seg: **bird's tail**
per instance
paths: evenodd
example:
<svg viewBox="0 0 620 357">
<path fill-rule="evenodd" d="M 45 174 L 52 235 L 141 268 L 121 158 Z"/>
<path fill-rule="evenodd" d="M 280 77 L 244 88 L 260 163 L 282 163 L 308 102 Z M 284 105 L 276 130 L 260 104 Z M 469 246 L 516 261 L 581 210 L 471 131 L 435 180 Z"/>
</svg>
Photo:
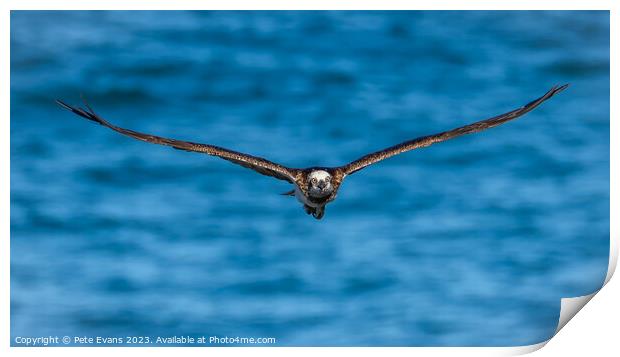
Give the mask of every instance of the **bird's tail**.
<svg viewBox="0 0 620 357">
<path fill-rule="evenodd" d="M 292 190 L 287 192 L 281 193 L 281 195 L 288 196 L 293 196 L 295 195 L 295 191 L 294 189 Z"/>
</svg>

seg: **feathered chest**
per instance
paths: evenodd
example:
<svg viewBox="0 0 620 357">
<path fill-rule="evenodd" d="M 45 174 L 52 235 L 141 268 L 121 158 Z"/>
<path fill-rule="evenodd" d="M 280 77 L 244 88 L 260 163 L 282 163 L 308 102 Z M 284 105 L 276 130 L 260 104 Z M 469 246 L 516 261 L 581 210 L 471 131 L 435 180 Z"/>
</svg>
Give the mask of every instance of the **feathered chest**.
<svg viewBox="0 0 620 357">
<path fill-rule="evenodd" d="M 295 192 L 295 196 L 299 202 L 314 208 L 323 206 L 332 201 L 336 198 L 336 194 L 334 193 L 324 197 L 314 197 L 304 194 L 300 188 L 296 186 Z"/>
</svg>

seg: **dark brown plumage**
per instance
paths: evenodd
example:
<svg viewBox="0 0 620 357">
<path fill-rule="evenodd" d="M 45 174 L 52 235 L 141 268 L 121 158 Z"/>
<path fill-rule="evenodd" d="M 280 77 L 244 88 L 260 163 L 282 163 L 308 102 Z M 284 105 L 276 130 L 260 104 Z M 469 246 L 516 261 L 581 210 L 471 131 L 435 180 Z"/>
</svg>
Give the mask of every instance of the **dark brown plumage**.
<svg viewBox="0 0 620 357">
<path fill-rule="evenodd" d="M 561 86 L 555 86 L 541 97 L 531 102 L 520 108 L 497 116 L 492 118 L 476 122 L 462 127 L 432 135 L 416 138 L 382 150 L 368 154 L 346 165 L 340 167 L 347 175 L 351 174 L 377 162 L 407 151 L 428 146 L 463 135 L 479 132 L 499 125 L 522 116 L 535 108 L 554 95 L 567 88 L 568 84 Z"/>
<path fill-rule="evenodd" d="M 143 141 L 151 143 L 170 146 L 176 149 L 204 153 L 222 158 L 231 162 L 253 170 L 259 173 L 292 183 L 303 197 L 298 197 L 304 204 L 306 211 L 318 219 L 322 218 L 325 205 L 335 199 L 338 190 L 345 177 L 370 165 L 399 154 L 415 149 L 425 147 L 463 135 L 479 132 L 502 124 L 526 114 L 556 94 L 568 87 L 568 85 L 552 87 L 546 94 L 522 107 L 495 117 L 477 122 L 451 130 L 410 140 L 364 156 L 343 166 L 337 167 L 314 167 L 303 169 L 286 167 L 263 158 L 242 153 L 216 146 L 166 138 L 122 128 L 111 124 L 95 113 L 89 105 L 85 103 L 85 108 L 74 107 L 60 100 L 56 102 L 64 108 L 84 118 L 88 119 L 124 135 Z M 319 195 L 313 195 L 309 187 L 314 183 L 308 178 L 312 174 L 320 171 L 326 172 L 329 177 L 326 184 L 330 185 L 330 190 L 323 192 Z M 295 195 L 297 190 L 293 190 L 285 195 Z"/>
</svg>

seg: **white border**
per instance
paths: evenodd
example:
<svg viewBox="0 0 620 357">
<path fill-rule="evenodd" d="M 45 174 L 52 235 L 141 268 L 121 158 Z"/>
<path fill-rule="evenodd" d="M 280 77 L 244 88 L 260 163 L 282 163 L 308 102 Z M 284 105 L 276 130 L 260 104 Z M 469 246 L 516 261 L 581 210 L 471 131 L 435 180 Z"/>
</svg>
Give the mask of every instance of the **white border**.
<svg viewBox="0 0 620 357">
<path fill-rule="evenodd" d="M 573 10 L 607 10 L 613 8 L 613 0 L 564 0 L 560 3 L 552 0 L 508 0 L 500 2 L 489 0 L 438 0 L 432 1 L 410 0 L 387 0 L 377 1 L 361 0 L 357 1 L 351 0 L 299 0 L 295 1 L 277 0 L 265 0 L 259 1 L 241 0 L 211 1 L 181 0 L 170 1 L 164 0 L 95 0 L 73 4 L 71 1 L 43 0 L 5 0 L 9 9 L 21 10 L 36 9 L 141 9 L 202 9 L 225 10 L 243 9 L 252 10 L 276 10 L 280 9 L 295 10 L 353 10 L 357 9 L 368 10 L 379 10 L 383 9 L 398 10 L 418 9 L 423 10 L 447 9 L 480 10 L 511 10 L 515 9 L 526 10 L 532 9 L 541 10 L 552 9 Z"/>
<path fill-rule="evenodd" d="M 616 86 L 618 74 L 614 66 L 617 60 L 618 5 L 612 0 L 527 0 L 513 1 L 470 0 L 402 1 L 392 0 L 370 1 L 299 0 L 295 1 L 271 0 L 254 1 L 230 0 L 223 2 L 199 2 L 195 0 L 97 0 L 74 4 L 70 1 L 42 0 L 2 0 L 0 4 L 0 24 L 3 34 L 0 45 L 2 49 L 0 73 L 2 80 L 3 89 L 0 93 L 1 99 L 3 144 L 1 148 L 3 163 L 1 181 L 3 249 L 1 263 L 3 291 L 0 310 L 4 319 L 1 328 L 0 346 L 4 352 L 28 355 L 38 353 L 48 353 L 80 356 L 86 353 L 90 355 L 107 355 L 111 352 L 124 354 L 144 352 L 154 355 L 182 354 L 199 355 L 209 354 L 226 355 L 235 354 L 241 351 L 259 355 L 275 355 L 288 356 L 292 353 L 304 355 L 353 353 L 362 355 L 370 350 L 362 348 L 301 348 L 211 348 L 207 349 L 182 347 L 164 348 L 143 348 L 129 347 L 110 349 L 92 348 L 48 348 L 44 349 L 10 348 L 9 316 L 10 296 L 9 287 L 10 251 L 9 247 L 10 223 L 10 188 L 9 184 L 10 176 L 10 120 L 9 96 L 10 90 L 10 10 L 61 9 L 234 9 L 288 9 L 292 10 L 313 9 L 347 10 L 352 9 L 406 9 L 437 10 L 441 9 L 474 10 L 611 10 L 611 94 L 614 100 L 617 96 Z M 611 230 L 610 264 L 605 288 L 601 293 L 574 299 L 562 299 L 562 314 L 579 311 L 587 301 L 592 300 L 566 329 L 558 328 L 559 334 L 553 338 L 546 348 L 537 353 L 550 356 L 589 352 L 593 346 L 600 351 L 617 351 L 616 341 L 618 310 L 617 303 L 620 299 L 620 285 L 615 281 L 608 284 L 616 267 L 618 252 L 618 190 L 612 185 L 610 189 Z M 499 348 L 370 348 L 371 353 L 387 353 L 401 355 L 421 354 L 426 355 L 515 355 L 535 351 L 546 345 L 548 341 L 536 345 Z M 611 155 L 610 182 L 619 182 L 618 167 L 616 162 L 618 150 L 618 127 L 617 120 L 611 120 Z M 610 117 L 616 119 L 617 109 L 616 102 L 611 100 Z"/>
</svg>

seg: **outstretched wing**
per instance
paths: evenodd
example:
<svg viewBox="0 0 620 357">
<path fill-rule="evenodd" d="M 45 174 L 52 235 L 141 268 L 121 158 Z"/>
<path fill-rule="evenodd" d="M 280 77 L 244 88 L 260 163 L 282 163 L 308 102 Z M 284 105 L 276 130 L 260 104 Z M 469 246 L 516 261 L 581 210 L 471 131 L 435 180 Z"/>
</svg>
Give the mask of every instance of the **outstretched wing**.
<svg viewBox="0 0 620 357">
<path fill-rule="evenodd" d="M 85 104 L 86 108 L 73 107 L 59 100 L 55 101 L 64 108 L 80 116 L 93 121 L 124 135 L 146 142 L 163 145 L 170 146 L 176 149 L 204 153 L 221 158 L 250 169 L 262 174 L 290 182 L 294 184 L 301 170 L 286 167 L 262 158 L 230 150 L 216 146 L 165 138 L 153 135 L 138 132 L 113 125 L 96 114 L 88 104 Z"/>
<path fill-rule="evenodd" d="M 407 141 L 380 151 L 374 152 L 364 156 L 346 165 L 339 167 L 346 175 L 351 174 L 377 162 L 407 151 L 428 146 L 440 142 L 454 138 L 462 135 L 474 133 L 503 124 L 504 123 L 517 118 L 529 112 L 551 97 L 568 87 L 568 84 L 561 86 L 555 86 L 541 97 L 517 109 L 498 116 L 451 130 L 432 135 L 420 137 L 412 140 Z"/>
</svg>

